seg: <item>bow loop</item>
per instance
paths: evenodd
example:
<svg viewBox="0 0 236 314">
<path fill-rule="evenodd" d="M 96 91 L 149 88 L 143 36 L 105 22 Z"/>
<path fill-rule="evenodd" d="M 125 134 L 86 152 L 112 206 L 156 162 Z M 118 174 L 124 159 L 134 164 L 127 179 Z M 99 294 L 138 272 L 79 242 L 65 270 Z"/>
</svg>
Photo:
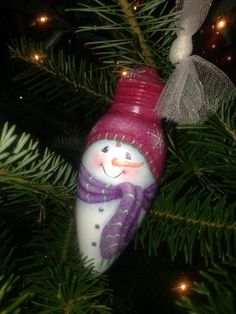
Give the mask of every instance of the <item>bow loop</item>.
<svg viewBox="0 0 236 314">
<path fill-rule="evenodd" d="M 180 16 L 179 27 L 177 31 L 177 37 L 173 43 L 170 52 L 170 61 L 176 66 L 165 87 L 158 101 L 156 108 L 158 115 L 183 125 L 188 124 L 202 123 L 212 114 L 216 112 L 221 103 L 227 102 L 236 97 L 236 88 L 224 72 L 211 63 L 196 55 L 190 56 L 192 52 L 192 36 L 201 26 L 206 16 L 211 4 L 212 0 L 185 0 L 183 4 L 183 8 Z"/>
</svg>

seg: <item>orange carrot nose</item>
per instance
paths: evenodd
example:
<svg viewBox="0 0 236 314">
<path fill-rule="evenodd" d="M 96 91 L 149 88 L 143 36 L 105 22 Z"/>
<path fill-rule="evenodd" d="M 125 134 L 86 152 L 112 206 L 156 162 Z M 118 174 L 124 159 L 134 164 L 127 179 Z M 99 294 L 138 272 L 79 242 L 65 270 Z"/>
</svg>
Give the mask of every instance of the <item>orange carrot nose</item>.
<svg viewBox="0 0 236 314">
<path fill-rule="evenodd" d="M 145 163 L 143 162 L 138 163 L 127 161 L 120 161 L 119 159 L 115 158 L 113 159 L 112 160 L 112 165 L 116 167 L 129 167 L 136 168 L 141 166 Z"/>
</svg>

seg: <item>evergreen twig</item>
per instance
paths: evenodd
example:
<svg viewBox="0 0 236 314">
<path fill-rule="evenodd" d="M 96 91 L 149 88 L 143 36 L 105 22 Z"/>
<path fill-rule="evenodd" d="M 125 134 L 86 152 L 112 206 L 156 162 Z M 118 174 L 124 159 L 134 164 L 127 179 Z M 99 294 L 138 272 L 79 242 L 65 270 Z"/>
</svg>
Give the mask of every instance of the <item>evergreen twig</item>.
<svg viewBox="0 0 236 314">
<path fill-rule="evenodd" d="M 147 64 L 153 67 L 156 67 L 156 63 L 153 57 L 153 55 L 150 48 L 145 40 L 144 36 L 141 30 L 140 26 L 135 17 L 132 10 L 131 5 L 127 0 L 120 0 L 118 1 L 124 13 L 124 15 L 133 32 L 138 36 L 140 45 L 144 56 L 147 62 Z"/>
<path fill-rule="evenodd" d="M 155 214 L 154 212 L 153 217 L 156 217 L 157 220 L 162 219 L 160 220 L 165 220 L 169 221 L 171 220 L 174 222 L 172 223 L 178 222 L 182 222 L 185 224 L 196 225 L 200 226 L 204 226 L 208 228 L 219 229 L 224 229 L 227 233 L 227 231 L 231 231 L 236 232 L 236 227 L 234 224 L 230 225 L 225 225 L 227 224 L 213 222 L 196 219 L 191 218 L 178 215 L 175 215 L 170 213 L 166 213 L 155 211 Z M 190 210 L 193 211 L 195 210 Z"/>
<path fill-rule="evenodd" d="M 12 46 L 9 46 L 9 50 L 12 58 L 16 58 L 24 62 L 27 67 L 23 72 L 15 76 L 14 80 L 19 81 L 24 81 L 24 84 L 28 86 L 28 91 L 38 94 L 46 94 L 45 101 L 49 102 L 60 98 L 60 104 L 71 110 L 75 107 L 79 107 L 82 98 L 84 103 L 88 97 L 88 105 L 94 107 L 96 103 L 100 105 L 103 104 L 105 105 L 110 103 L 113 90 L 113 81 L 108 73 L 99 69 L 96 65 L 88 62 L 81 58 L 75 61 L 75 56 L 66 55 L 61 51 L 57 52 L 57 53 L 52 50 L 47 50 L 45 46 L 41 43 L 34 43 L 34 42 L 21 39 L 20 41 L 16 41 Z M 70 94 L 70 100 L 63 103 L 61 101 L 65 96 Z M 37 55 L 38 59 L 33 58 Z M 94 102 L 90 100 L 94 98 Z"/>
<path fill-rule="evenodd" d="M 187 310 L 189 314 L 224 314 L 228 313 L 233 314 L 236 310 L 235 298 L 236 292 L 236 288 L 235 284 L 236 278 L 235 273 L 236 261 L 234 257 L 229 257 L 220 265 L 215 264 L 207 271 L 201 271 L 201 282 L 195 282 L 192 295 L 188 296 L 183 296 L 180 301 L 177 302 L 178 305 Z"/>
<path fill-rule="evenodd" d="M 55 201 L 58 205 L 62 205 L 63 207 L 70 208 L 72 201 L 73 201 L 77 174 L 73 170 L 71 166 L 60 157 L 51 152 L 47 148 L 44 152 L 40 152 L 37 141 L 33 141 L 28 134 L 23 133 L 20 137 L 15 134 L 15 126 L 9 127 L 7 122 L 3 128 L 0 137 L 0 183 L 4 192 L 5 204 L 28 202 L 32 198 L 35 204 L 34 195 L 39 195 L 38 199 L 43 200 L 50 199 Z"/>
</svg>

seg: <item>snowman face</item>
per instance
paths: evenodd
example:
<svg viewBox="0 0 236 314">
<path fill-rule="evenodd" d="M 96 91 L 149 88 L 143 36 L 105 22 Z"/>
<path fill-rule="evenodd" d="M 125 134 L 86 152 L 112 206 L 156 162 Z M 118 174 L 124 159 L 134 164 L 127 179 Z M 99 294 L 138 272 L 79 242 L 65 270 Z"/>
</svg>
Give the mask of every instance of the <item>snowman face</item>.
<svg viewBox="0 0 236 314">
<path fill-rule="evenodd" d="M 144 188 L 155 182 L 155 180 L 143 155 L 135 148 L 130 145 L 118 142 L 114 140 L 99 140 L 88 147 L 83 157 L 82 162 L 85 167 L 95 178 L 104 182 L 108 184 L 113 184 L 113 185 L 124 182 L 129 182 L 133 184 L 138 185 Z"/>
</svg>

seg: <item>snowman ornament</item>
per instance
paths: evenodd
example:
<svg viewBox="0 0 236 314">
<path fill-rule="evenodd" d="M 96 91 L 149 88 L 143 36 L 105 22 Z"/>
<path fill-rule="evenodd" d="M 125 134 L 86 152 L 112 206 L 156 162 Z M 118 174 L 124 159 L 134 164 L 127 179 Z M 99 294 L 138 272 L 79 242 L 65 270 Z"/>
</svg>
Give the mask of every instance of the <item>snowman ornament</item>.
<svg viewBox="0 0 236 314">
<path fill-rule="evenodd" d="M 179 124 L 194 124 L 204 122 L 208 116 L 216 112 L 221 103 L 227 103 L 236 96 L 236 90 L 234 85 L 222 71 L 212 64 L 196 55 L 191 56 L 192 44 L 192 35 L 196 33 L 204 21 L 211 4 L 211 0 L 186 0 L 181 2 L 182 8 L 177 29 L 177 39 L 173 42 L 170 52 L 170 59 L 175 68 L 164 89 L 158 74 L 154 68 L 145 67 L 137 68 L 118 83 L 113 102 L 107 114 L 100 119 L 90 133 L 81 165 L 78 184 L 76 216 L 78 240 L 81 253 L 93 261 L 94 270 L 101 273 L 107 270 L 133 237 L 144 216 L 150 207 L 153 196 L 157 188 L 165 165 L 166 151 L 166 145 L 163 132 L 161 117 L 174 121 Z"/>
<path fill-rule="evenodd" d="M 77 194 L 76 217 L 78 241 L 81 254 L 93 263 L 94 271 L 102 273 L 108 269 L 132 239 L 149 208 L 158 186 L 158 181 L 165 165 L 166 146 L 160 118 L 153 112 L 163 87 L 156 70 L 152 68 L 143 67 L 135 70 L 127 78 L 120 80 L 110 111 L 98 122 L 90 133 L 84 154 L 81 162 Z"/>
</svg>

